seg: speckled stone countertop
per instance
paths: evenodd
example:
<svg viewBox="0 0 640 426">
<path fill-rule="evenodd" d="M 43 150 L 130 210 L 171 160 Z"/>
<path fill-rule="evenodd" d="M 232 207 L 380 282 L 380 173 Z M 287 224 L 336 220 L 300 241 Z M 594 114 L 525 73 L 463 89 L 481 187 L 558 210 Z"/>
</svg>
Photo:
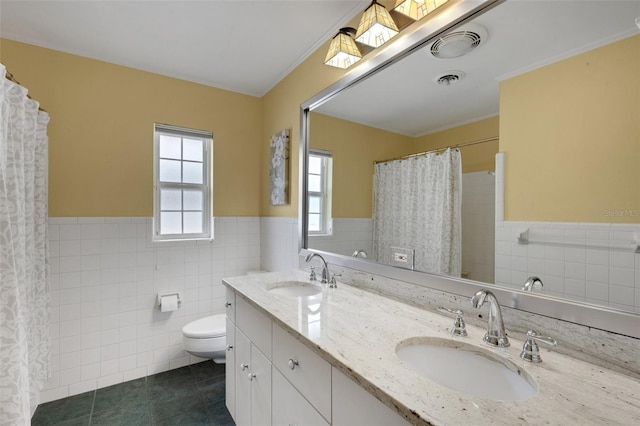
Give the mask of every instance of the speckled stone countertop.
<svg viewBox="0 0 640 426">
<path fill-rule="evenodd" d="M 277 272 L 226 278 L 222 282 L 288 330 L 298 339 L 413 424 L 449 425 L 454 424 L 543 424 L 574 425 L 601 424 L 640 425 L 640 383 L 634 378 L 550 351 L 540 344 L 542 363 L 532 364 L 519 359 L 524 336 L 510 336 L 511 347 L 502 349 L 490 348 L 481 341 L 486 329 L 468 325 L 468 337 L 454 338 L 449 332 L 453 319 L 443 315 L 417 308 L 341 283 L 334 290 L 323 285 L 322 295 L 298 298 L 267 291 L 276 283 L 290 281 L 308 282 L 308 273 L 303 271 Z M 449 389 L 419 375 L 404 365 L 396 355 L 396 347 L 400 342 L 417 337 L 434 337 L 456 339 L 500 355 L 524 370 L 535 382 L 538 392 L 531 399 L 516 401 L 498 401 L 482 399 Z M 554 336 L 561 346 L 562 336 Z"/>
</svg>

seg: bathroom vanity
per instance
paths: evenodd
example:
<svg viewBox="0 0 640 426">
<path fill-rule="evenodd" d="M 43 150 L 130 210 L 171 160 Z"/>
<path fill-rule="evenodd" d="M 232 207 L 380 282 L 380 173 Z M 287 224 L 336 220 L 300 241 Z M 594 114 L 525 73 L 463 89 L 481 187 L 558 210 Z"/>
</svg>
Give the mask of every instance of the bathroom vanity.
<svg viewBox="0 0 640 426">
<path fill-rule="evenodd" d="M 318 353 L 318 349 L 306 345 L 292 329 L 233 286 L 234 279 L 229 279 L 227 291 L 227 340 L 226 399 L 227 407 L 238 425 L 258 424 L 351 425 L 358 423 L 372 425 L 406 424 L 405 420 L 352 381 Z M 320 331 L 320 323 L 315 324 L 315 316 L 322 305 L 323 293 L 292 299 L 304 301 L 304 315 L 305 328 Z M 289 295 L 280 295 L 275 292 L 272 297 L 289 299 Z"/>
<path fill-rule="evenodd" d="M 308 281 L 308 272 L 292 271 L 226 278 L 222 281 L 227 287 L 227 332 L 229 349 L 227 355 L 227 406 L 238 424 L 367 424 L 623 424 L 640 424 L 640 384 L 636 378 L 548 350 L 540 345 L 543 362 L 535 365 L 519 358 L 525 336 L 510 335 L 511 347 L 492 349 L 481 341 L 486 329 L 467 325 L 468 337 L 455 337 L 449 332 L 454 319 L 341 283 L 335 288 Z M 523 378 L 533 389 L 533 395 L 519 400 L 503 400 L 486 398 L 439 384 L 425 377 L 398 358 L 398 350 L 415 341 L 439 342 L 452 347 L 469 348 L 505 366 Z M 554 336 L 561 346 L 563 336 Z M 465 306 L 449 306 L 455 309 Z"/>
</svg>

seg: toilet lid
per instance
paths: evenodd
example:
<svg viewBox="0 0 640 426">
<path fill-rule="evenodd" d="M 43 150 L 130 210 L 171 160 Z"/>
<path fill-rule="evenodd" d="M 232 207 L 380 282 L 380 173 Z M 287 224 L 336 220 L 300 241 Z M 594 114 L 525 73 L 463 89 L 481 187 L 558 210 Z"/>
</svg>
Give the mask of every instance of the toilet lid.
<svg viewBox="0 0 640 426">
<path fill-rule="evenodd" d="M 185 337 L 196 338 L 209 338 L 225 336 L 226 332 L 226 315 L 222 314 L 223 315 L 214 315 L 202 318 L 189 323 L 182 328 L 182 332 Z"/>
</svg>

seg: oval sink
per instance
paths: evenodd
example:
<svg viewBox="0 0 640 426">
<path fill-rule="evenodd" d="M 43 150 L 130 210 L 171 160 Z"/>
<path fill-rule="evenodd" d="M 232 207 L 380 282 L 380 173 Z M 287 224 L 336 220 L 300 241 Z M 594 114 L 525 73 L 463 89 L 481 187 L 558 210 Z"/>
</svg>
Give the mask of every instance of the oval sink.
<svg viewBox="0 0 640 426">
<path fill-rule="evenodd" d="M 409 368 L 419 374 L 441 385 L 468 395 L 484 399 L 501 400 L 523 400 L 533 397 L 538 391 L 534 380 L 526 371 L 510 361 L 491 351 L 482 349 L 472 345 L 450 339 L 419 337 L 406 340 L 397 345 L 396 352 L 399 359 Z"/>
<path fill-rule="evenodd" d="M 312 296 L 321 293 L 322 289 L 319 285 L 315 285 L 307 282 L 297 281 L 284 281 L 267 285 L 267 291 L 274 294 L 296 297 L 303 297 Z"/>
</svg>

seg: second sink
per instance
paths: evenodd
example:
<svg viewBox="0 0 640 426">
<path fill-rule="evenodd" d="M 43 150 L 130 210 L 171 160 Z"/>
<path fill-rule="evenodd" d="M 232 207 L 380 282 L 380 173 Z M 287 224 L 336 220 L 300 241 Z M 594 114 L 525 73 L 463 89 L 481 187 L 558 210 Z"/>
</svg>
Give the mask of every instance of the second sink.
<svg viewBox="0 0 640 426">
<path fill-rule="evenodd" d="M 423 337 L 416 337 L 404 341 L 397 345 L 396 352 L 399 359 L 409 368 L 419 374 L 439 384 L 468 395 L 484 399 L 499 400 L 521 400 L 533 397 L 537 392 L 534 380 L 528 373 L 509 360 L 499 355 L 472 345 L 450 339 Z"/>
<path fill-rule="evenodd" d="M 270 284 L 266 288 L 270 293 L 294 297 L 303 297 L 312 296 L 321 293 L 322 289 L 319 285 L 315 285 L 311 283 L 300 281 L 284 281 Z"/>
</svg>

